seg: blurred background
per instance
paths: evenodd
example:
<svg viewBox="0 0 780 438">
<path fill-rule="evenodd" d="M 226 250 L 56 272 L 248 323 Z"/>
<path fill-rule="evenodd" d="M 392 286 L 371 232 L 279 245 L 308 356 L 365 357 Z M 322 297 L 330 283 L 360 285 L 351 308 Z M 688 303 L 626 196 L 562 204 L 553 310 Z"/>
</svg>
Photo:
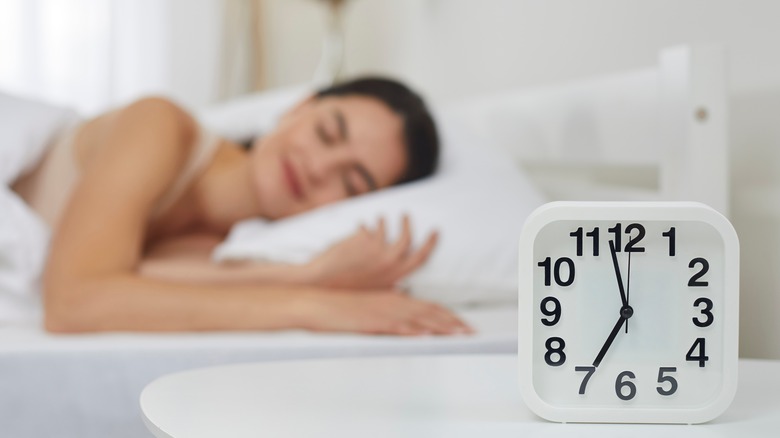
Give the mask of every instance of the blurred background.
<svg viewBox="0 0 780 438">
<path fill-rule="evenodd" d="M 780 25 L 780 2 L 767 0 L 201 0 L 0 0 L 0 89 L 78 108 L 85 115 L 94 114 L 150 93 L 163 93 L 190 107 L 201 108 L 248 93 L 306 82 L 325 83 L 342 74 L 381 73 L 396 76 L 410 83 L 438 103 L 496 91 L 547 85 L 655 64 L 660 49 L 680 44 L 714 43 L 725 47 L 728 63 L 731 217 L 742 242 L 741 354 L 746 357 L 780 357 L 780 239 Z M 777 343 L 758 342 L 770 332 Z"/>
</svg>

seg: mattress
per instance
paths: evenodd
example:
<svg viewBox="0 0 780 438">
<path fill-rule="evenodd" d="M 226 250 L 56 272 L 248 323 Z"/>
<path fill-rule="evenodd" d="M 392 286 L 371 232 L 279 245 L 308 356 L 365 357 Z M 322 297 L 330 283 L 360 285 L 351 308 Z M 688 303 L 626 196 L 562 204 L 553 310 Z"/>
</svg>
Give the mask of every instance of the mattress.
<svg viewBox="0 0 780 438">
<path fill-rule="evenodd" d="M 516 351 L 517 327 L 517 310 L 513 305 L 467 308 L 456 312 L 476 330 L 477 334 L 448 337 L 431 336 L 411 338 L 346 334 L 325 334 L 291 331 L 268 333 L 205 333 L 141 334 L 119 333 L 79 335 L 52 335 L 35 326 L 0 327 L 0 435 L 10 437 L 115 437 L 149 437 L 141 419 L 139 397 L 144 386 L 158 377 L 173 372 L 205 366 L 245 362 L 365 356 L 447 354 L 512 353 Z"/>
</svg>

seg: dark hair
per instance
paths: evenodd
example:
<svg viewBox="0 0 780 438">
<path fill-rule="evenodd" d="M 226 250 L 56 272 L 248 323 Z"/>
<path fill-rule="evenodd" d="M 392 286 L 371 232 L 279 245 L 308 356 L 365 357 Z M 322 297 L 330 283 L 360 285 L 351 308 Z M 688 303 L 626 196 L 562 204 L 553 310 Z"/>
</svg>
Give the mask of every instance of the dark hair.
<svg viewBox="0 0 780 438">
<path fill-rule="evenodd" d="M 391 79 L 379 77 L 364 77 L 339 83 L 320 90 L 314 96 L 318 98 L 324 98 L 330 96 L 342 96 L 355 95 L 371 97 L 380 101 L 401 117 L 403 125 L 403 134 L 407 155 L 407 166 L 398 183 L 405 183 L 426 177 L 432 174 L 437 167 L 439 154 L 439 138 L 434 120 L 421 97 L 402 83 Z"/>
</svg>

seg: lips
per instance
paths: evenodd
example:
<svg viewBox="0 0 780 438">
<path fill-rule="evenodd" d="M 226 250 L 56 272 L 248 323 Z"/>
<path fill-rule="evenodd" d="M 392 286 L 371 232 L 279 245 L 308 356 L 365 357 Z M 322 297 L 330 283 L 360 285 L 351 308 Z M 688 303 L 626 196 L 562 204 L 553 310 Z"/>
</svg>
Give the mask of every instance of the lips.
<svg viewBox="0 0 780 438">
<path fill-rule="evenodd" d="M 282 158 L 282 164 L 284 176 L 285 181 L 296 199 L 303 199 L 303 192 L 301 184 L 299 179 L 291 163 L 287 158 Z"/>
</svg>

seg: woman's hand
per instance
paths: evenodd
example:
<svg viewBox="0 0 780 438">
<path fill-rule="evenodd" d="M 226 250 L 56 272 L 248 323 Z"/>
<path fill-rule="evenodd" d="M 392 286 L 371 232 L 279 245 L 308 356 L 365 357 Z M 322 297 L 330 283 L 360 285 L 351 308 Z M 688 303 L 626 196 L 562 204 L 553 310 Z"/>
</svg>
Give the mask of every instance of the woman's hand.
<svg viewBox="0 0 780 438">
<path fill-rule="evenodd" d="M 385 289 L 368 294 L 356 294 L 344 291 L 324 292 L 317 292 L 307 296 L 301 305 L 304 309 L 304 327 L 312 331 L 345 332 L 354 332 L 366 334 L 399 335 L 403 336 L 469 334 L 473 333 L 472 329 L 448 310 L 441 306 L 433 303 L 417 300 L 397 291 Z"/>
<path fill-rule="evenodd" d="M 411 227 L 409 217 L 404 215 L 401 235 L 396 242 L 386 241 L 384 219 L 380 219 L 377 228 L 373 231 L 363 226 L 354 234 L 329 248 L 310 263 L 308 267 L 313 274 L 315 284 L 330 288 L 377 289 L 394 287 L 396 283 L 423 265 L 431 253 L 437 242 L 437 233 L 433 232 L 418 250 L 411 249 Z"/>
</svg>

